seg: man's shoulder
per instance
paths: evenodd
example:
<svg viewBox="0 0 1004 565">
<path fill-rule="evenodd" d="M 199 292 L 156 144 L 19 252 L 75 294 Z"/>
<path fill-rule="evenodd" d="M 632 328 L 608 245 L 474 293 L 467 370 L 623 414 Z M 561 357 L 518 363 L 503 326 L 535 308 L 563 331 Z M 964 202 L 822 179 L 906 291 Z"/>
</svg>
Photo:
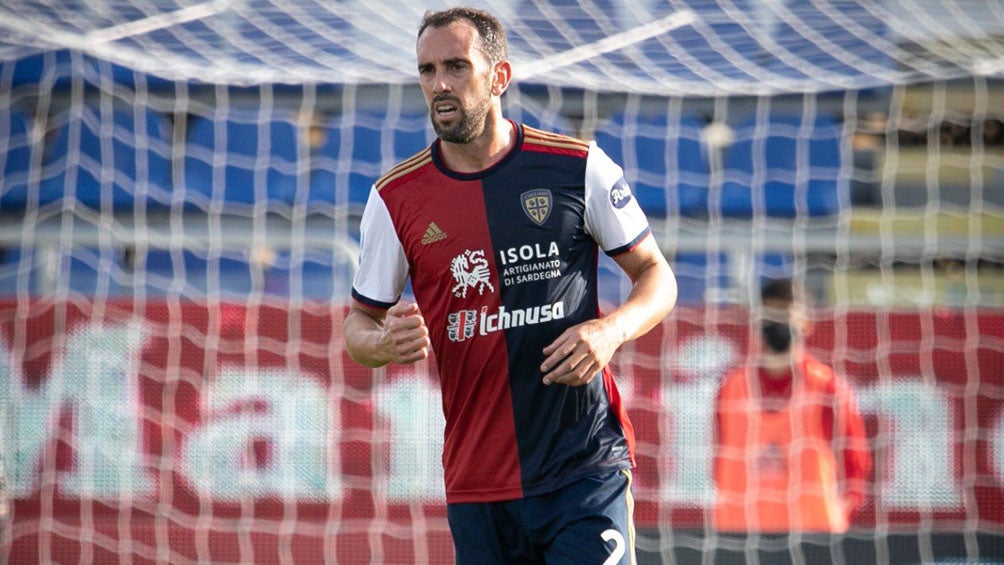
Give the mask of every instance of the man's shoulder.
<svg viewBox="0 0 1004 565">
<path fill-rule="evenodd" d="M 567 135 L 543 130 L 523 124 L 523 140 L 524 150 L 548 152 L 553 153 L 569 154 L 584 157 L 588 155 L 590 142 Z"/>
<path fill-rule="evenodd" d="M 400 162 L 375 181 L 375 186 L 378 192 L 386 191 L 406 183 L 420 173 L 424 169 L 432 165 L 432 153 L 431 146 Z"/>
<path fill-rule="evenodd" d="M 843 383 L 832 367 L 807 353 L 804 356 L 804 371 L 810 384 L 827 391 L 831 392 L 838 386 Z"/>
</svg>

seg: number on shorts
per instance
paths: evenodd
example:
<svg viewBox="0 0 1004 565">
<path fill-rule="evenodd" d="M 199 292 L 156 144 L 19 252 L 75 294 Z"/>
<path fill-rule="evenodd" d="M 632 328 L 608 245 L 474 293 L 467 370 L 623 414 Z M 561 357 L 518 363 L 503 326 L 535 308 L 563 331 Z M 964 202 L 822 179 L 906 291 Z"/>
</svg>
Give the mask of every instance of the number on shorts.
<svg viewBox="0 0 1004 565">
<path fill-rule="evenodd" d="M 608 558 L 604 561 L 603 565 L 613 565 L 619 563 L 626 551 L 625 546 L 625 540 L 622 534 L 618 531 L 614 529 L 608 529 L 601 533 L 601 538 L 606 542 L 613 540 L 615 544 L 612 552 Z"/>
</svg>

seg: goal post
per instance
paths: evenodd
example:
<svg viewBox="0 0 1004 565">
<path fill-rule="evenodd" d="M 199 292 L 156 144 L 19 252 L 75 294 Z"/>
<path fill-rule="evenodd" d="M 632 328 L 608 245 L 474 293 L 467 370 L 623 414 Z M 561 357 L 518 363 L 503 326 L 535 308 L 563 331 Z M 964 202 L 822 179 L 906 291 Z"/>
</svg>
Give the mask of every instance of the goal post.
<svg viewBox="0 0 1004 565">
<path fill-rule="evenodd" d="M 0 334 L 0 459 L 11 510 L 0 535 L 0 562 L 122 561 L 199 562 L 453 562 L 452 544 L 446 522 L 441 457 L 444 424 L 434 360 L 370 371 L 349 360 L 341 333 L 358 252 L 360 214 L 374 179 L 434 141 L 414 66 L 414 36 L 426 3 L 292 0 L 216 0 L 198 3 L 116 1 L 104 6 L 28 1 L 0 8 Z M 998 558 L 1004 534 L 1004 9 L 993 2 L 910 0 L 640 2 L 474 1 L 499 15 L 508 31 L 516 81 L 502 99 L 506 115 L 522 123 L 594 141 L 620 165 L 678 278 L 680 304 L 660 327 L 620 349 L 611 363 L 638 437 L 634 488 L 639 562 L 684 563 L 736 559 L 848 562 L 920 562 Z M 724 535 L 713 526 L 713 403 L 725 371 L 748 362 L 760 281 L 791 276 L 809 291 L 814 328 L 808 350 L 851 383 L 863 416 L 874 469 L 867 479 L 866 498 L 845 535 Z M 612 259 L 601 257 L 598 281 L 603 311 L 623 301 L 631 287 Z"/>
</svg>

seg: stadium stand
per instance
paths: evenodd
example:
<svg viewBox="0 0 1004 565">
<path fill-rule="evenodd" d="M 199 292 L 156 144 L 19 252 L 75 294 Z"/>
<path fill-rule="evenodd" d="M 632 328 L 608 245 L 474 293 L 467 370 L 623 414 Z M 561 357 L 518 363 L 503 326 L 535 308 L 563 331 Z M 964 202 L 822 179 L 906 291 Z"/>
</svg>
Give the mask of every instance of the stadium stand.
<svg viewBox="0 0 1004 565">
<path fill-rule="evenodd" d="M 294 200 L 297 189 L 297 166 L 301 140 L 295 117 L 289 109 L 247 112 L 235 109 L 224 116 L 213 117 L 193 116 L 189 122 L 186 136 L 184 186 L 189 198 L 196 207 L 205 208 L 211 205 L 236 206 L 281 202 L 290 203 Z"/>
<path fill-rule="evenodd" d="M 26 188 L 30 163 L 30 146 L 28 141 L 29 125 L 29 119 L 17 107 L 11 107 L 10 112 L 0 114 L 0 159 L 3 163 L 2 171 L 4 176 L 0 180 L 0 208 L 19 207 L 27 197 Z"/>
<path fill-rule="evenodd" d="M 335 202 L 347 202 L 349 211 L 360 215 L 374 181 L 394 164 L 420 151 L 429 144 L 433 136 L 425 113 L 413 112 L 385 112 L 373 110 L 358 110 L 353 113 L 338 113 L 316 130 L 322 136 L 312 144 L 312 159 L 309 204 L 313 206 L 324 205 L 330 206 Z M 338 165 L 348 160 L 356 164 L 350 170 Z"/>
<path fill-rule="evenodd" d="M 45 142 L 38 198 L 38 205 L 56 204 L 77 204 L 96 209 L 109 206 L 115 209 L 130 209 L 142 199 L 148 206 L 167 205 L 170 201 L 170 124 L 164 117 L 150 109 L 115 107 L 109 110 L 84 104 L 51 116 Z M 22 208 L 28 203 L 26 192 L 12 192 L 7 205 Z M 110 120 L 104 115 L 110 111 Z"/>
<path fill-rule="evenodd" d="M 802 215 L 821 216 L 838 213 L 848 196 L 847 180 L 840 175 L 843 151 L 840 126 L 830 117 L 820 112 L 814 120 L 803 121 L 800 117 L 791 115 L 771 115 L 765 120 L 749 117 L 741 121 L 735 131 L 735 143 L 725 152 L 724 163 L 725 178 L 722 185 L 720 207 L 723 216 L 748 218 L 761 212 L 768 216 L 791 218 Z"/>
<path fill-rule="evenodd" d="M 672 263 L 677 280 L 678 290 L 678 302 L 682 305 L 700 305 L 705 303 L 716 294 L 730 288 L 728 254 L 720 252 L 682 252 L 676 254 Z"/>
</svg>

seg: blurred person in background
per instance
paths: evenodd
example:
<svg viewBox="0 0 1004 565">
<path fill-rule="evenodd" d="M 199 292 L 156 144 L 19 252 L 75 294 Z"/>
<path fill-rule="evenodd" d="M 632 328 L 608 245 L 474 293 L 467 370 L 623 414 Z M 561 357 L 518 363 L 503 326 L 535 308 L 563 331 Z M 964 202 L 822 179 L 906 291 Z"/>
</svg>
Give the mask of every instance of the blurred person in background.
<svg viewBox="0 0 1004 565">
<path fill-rule="evenodd" d="M 8 493 L 5 474 L 2 459 L 0 459 L 0 546 L 7 542 L 7 526 L 12 512 L 11 503 Z"/>
<path fill-rule="evenodd" d="M 717 495 L 713 522 L 718 531 L 735 533 L 846 532 L 852 513 L 864 503 L 865 485 L 872 463 L 862 419 L 858 411 L 850 385 L 829 367 L 806 352 L 803 343 L 811 331 L 803 291 L 789 279 L 774 279 L 761 288 L 761 311 L 757 338 L 752 340 L 751 362 L 727 372 L 718 394 L 716 405 L 714 478 Z"/>
</svg>

